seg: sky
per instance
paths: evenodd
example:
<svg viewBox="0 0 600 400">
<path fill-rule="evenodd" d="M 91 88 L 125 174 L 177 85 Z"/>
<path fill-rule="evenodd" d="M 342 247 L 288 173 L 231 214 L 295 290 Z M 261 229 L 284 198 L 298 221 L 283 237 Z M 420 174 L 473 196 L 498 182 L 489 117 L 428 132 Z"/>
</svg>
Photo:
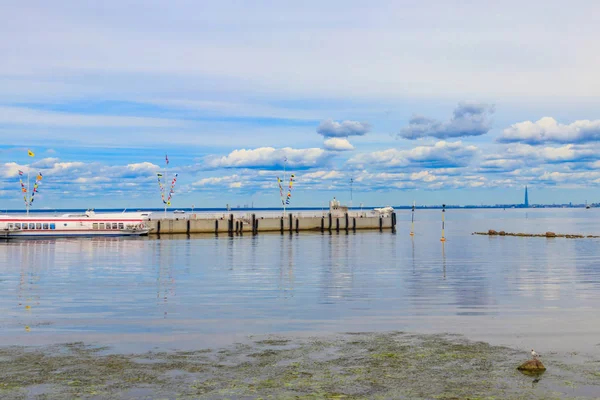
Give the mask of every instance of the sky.
<svg viewBox="0 0 600 400">
<path fill-rule="evenodd" d="M 134 208 L 163 206 L 157 172 L 167 193 L 177 173 L 171 208 L 240 206 L 275 207 L 282 205 L 277 178 L 282 178 L 286 195 L 290 173 L 295 175 L 290 207 L 322 207 L 334 196 L 343 203 L 358 206 L 406 205 L 522 203 L 525 184 L 529 187 L 530 203 L 600 202 L 600 25 L 596 22 L 600 4 L 593 1 L 370 1 L 232 1 L 152 0 L 0 2 L 0 160 L 0 209 L 25 208 L 19 177 L 43 175 L 33 208 Z"/>
</svg>

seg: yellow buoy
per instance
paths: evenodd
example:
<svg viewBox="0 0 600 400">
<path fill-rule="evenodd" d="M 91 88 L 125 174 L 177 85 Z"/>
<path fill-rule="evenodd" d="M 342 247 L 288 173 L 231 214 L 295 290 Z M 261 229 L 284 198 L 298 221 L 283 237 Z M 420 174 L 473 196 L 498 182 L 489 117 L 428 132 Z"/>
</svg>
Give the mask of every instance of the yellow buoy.
<svg viewBox="0 0 600 400">
<path fill-rule="evenodd" d="M 25 307 L 26 310 L 30 310 L 31 308 L 32 307 L 28 305 L 26 306 Z"/>
<path fill-rule="evenodd" d="M 31 330 L 29 326 L 25 326 L 25 330 L 26 332 L 30 332 L 30 330 Z"/>
</svg>

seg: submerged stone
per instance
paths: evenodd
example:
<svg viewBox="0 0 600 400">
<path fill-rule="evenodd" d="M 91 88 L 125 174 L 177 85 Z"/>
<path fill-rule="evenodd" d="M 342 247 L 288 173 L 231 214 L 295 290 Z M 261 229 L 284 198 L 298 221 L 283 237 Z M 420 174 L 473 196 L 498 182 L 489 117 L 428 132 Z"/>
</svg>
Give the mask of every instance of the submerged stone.
<svg viewBox="0 0 600 400">
<path fill-rule="evenodd" d="M 540 374 L 547 370 L 546 369 L 542 362 L 537 359 L 532 359 L 527 361 L 520 365 L 517 369 L 522 372 L 526 374 Z"/>
<path fill-rule="evenodd" d="M 488 235 L 496 235 L 497 233 L 497 231 L 493 230 L 489 230 L 488 233 Z"/>
<path fill-rule="evenodd" d="M 546 232 L 545 235 L 547 237 L 556 237 L 556 233 L 552 232 Z"/>
</svg>

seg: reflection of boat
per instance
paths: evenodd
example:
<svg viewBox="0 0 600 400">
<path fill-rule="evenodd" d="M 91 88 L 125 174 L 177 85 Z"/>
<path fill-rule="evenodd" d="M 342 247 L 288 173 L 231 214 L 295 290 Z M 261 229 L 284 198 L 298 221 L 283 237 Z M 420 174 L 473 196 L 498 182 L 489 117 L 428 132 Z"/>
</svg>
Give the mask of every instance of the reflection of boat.
<svg viewBox="0 0 600 400">
<path fill-rule="evenodd" d="M 147 212 L 109 213 L 97 214 L 93 211 L 89 210 L 82 214 L 65 214 L 61 216 L 12 216 L 4 215 L 0 216 L 0 238 L 21 238 L 103 236 L 140 236 L 149 234 L 147 222 L 151 214 Z"/>
<path fill-rule="evenodd" d="M 181 210 L 174 210 L 173 213 L 176 214 L 185 214 L 185 211 Z"/>
</svg>

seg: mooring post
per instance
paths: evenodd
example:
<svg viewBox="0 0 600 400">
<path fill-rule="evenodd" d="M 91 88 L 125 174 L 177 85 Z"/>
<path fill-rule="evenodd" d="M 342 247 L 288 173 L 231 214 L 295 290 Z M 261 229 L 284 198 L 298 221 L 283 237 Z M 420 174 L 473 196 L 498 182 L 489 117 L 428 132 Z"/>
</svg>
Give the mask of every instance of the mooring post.
<svg viewBox="0 0 600 400">
<path fill-rule="evenodd" d="M 280 220 L 280 231 L 283 235 L 284 229 L 284 220 L 283 215 Z"/>
<path fill-rule="evenodd" d="M 336 217 L 336 232 L 339 232 L 339 217 Z"/>
<path fill-rule="evenodd" d="M 189 236 L 190 232 L 190 224 L 191 222 L 188 218 L 187 223 L 187 230 L 186 232 Z"/>
<path fill-rule="evenodd" d="M 392 219 L 391 223 L 391 227 L 393 234 L 396 230 L 396 214 L 394 211 L 391 215 Z"/>
<path fill-rule="evenodd" d="M 289 232 L 292 232 L 293 230 L 293 218 L 292 213 L 289 213 Z"/>
<path fill-rule="evenodd" d="M 353 217 L 353 226 L 352 228 L 354 233 L 356 230 L 356 217 Z"/>
<path fill-rule="evenodd" d="M 234 228 L 233 221 L 233 214 L 230 214 L 230 218 L 228 224 L 228 233 L 231 235 L 233 235 L 233 226 Z"/>
<path fill-rule="evenodd" d="M 259 234 L 258 233 L 258 230 L 259 222 L 260 221 L 256 220 L 254 225 L 255 235 Z"/>
<path fill-rule="evenodd" d="M 415 206 L 415 202 L 413 201 L 412 211 L 411 220 L 411 229 L 410 236 L 414 236 L 414 222 Z"/>
<path fill-rule="evenodd" d="M 348 232 L 349 226 L 349 216 L 347 212 L 345 214 L 345 231 Z"/>
<path fill-rule="evenodd" d="M 326 217 L 322 216 L 321 223 L 321 232 L 324 232 L 324 222 L 325 218 Z"/>
<path fill-rule="evenodd" d="M 441 242 L 445 242 L 446 241 L 445 236 L 445 204 L 443 204 L 442 207 L 442 236 L 440 240 Z"/>
<path fill-rule="evenodd" d="M 332 215 L 330 212 L 328 215 L 329 220 L 328 229 L 330 232 L 332 228 Z"/>
<path fill-rule="evenodd" d="M 217 234 L 218 236 L 219 222 L 217 218 L 215 221 L 215 234 Z"/>
<path fill-rule="evenodd" d="M 159 219 L 157 222 L 157 234 L 160 234 L 161 226 L 161 222 Z"/>
<path fill-rule="evenodd" d="M 379 230 L 382 231 L 383 227 L 383 218 L 381 215 L 379 218 Z"/>
<path fill-rule="evenodd" d="M 243 235 L 243 221 L 240 221 L 239 234 L 242 235 Z"/>
<path fill-rule="evenodd" d="M 256 234 L 255 227 L 256 220 L 256 216 L 253 212 L 252 217 L 252 233 L 253 235 Z"/>
</svg>

